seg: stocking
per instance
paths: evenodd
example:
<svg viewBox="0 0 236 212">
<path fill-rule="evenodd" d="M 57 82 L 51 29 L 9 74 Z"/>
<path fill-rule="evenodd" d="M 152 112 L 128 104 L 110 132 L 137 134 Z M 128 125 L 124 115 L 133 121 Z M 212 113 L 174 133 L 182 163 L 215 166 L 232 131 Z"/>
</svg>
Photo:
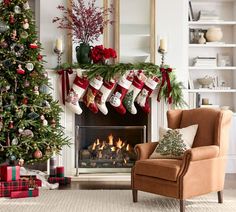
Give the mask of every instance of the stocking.
<svg viewBox="0 0 236 212">
<path fill-rule="evenodd" d="M 79 115 L 80 114 L 82 113 L 82 110 L 80 106 L 79 105 L 79 100 L 82 96 L 84 92 L 88 86 L 89 82 L 87 78 L 82 76 L 79 76 L 78 73 L 74 81 L 71 89 L 70 90 L 68 95 L 66 99 L 66 105 L 70 110 Z"/>
<path fill-rule="evenodd" d="M 122 103 L 124 97 L 132 83 L 132 78 L 131 76 L 125 77 L 127 76 L 122 76 L 119 81 L 113 93 L 113 94 L 110 99 L 110 104 L 114 107 L 117 112 L 121 114 L 125 114 L 126 112 L 126 110 Z"/>
<path fill-rule="evenodd" d="M 106 106 L 106 101 L 112 90 L 115 84 L 115 81 L 113 80 L 109 81 L 108 83 L 108 81 L 104 81 L 102 86 L 99 91 L 96 97 L 95 96 L 95 101 L 98 108 L 105 116 L 106 114 L 107 116 L 108 110 Z"/>
<path fill-rule="evenodd" d="M 124 104 L 127 110 L 132 114 L 136 114 L 137 112 L 137 110 L 134 104 L 134 102 L 137 96 L 141 90 L 144 85 L 144 82 L 146 79 L 145 75 L 141 72 L 139 71 L 137 75 L 134 76 L 134 79 L 131 86 L 130 87 L 123 101 Z"/>
<path fill-rule="evenodd" d="M 156 87 L 159 81 L 160 80 L 156 77 L 152 77 L 154 78 L 148 78 L 145 83 L 144 88 L 143 86 L 142 90 L 138 96 L 136 100 L 137 100 L 137 102 L 141 107 L 144 112 L 149 113 L 150 111 L 150 107 L 148 102 L 148 98 L 149 98 L 153 91 Z"/>
<path fill-rule="evenodd" d="M 93 112 L 96 113 L 98 112 L 98 108 L 95 102 L 95 97 L 99 91 L 103 83 L 103 81 L 102 77 L 98 76 L 99 77 L 94 78 L 89 82 L 89 86 L 84 96 L 83 97 L 83 101 L 88 108 Z"/>
</svg>

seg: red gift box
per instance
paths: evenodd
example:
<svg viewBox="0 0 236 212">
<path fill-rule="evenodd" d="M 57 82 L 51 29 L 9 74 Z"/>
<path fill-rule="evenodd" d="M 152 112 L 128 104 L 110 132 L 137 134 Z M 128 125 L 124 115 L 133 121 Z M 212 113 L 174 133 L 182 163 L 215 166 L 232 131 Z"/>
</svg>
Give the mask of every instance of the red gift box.
<svg viewBox="0 0 236 212">
<path fill-rule="evenodd" d="M 20 166 L 1 166 L 1 181 L 15 181 L 20 179 Z"/>
<path fill-rule="evenodd" d="M 64 167 L 56 167 L 56 177 L 64 177 Z"/>
<path fill-rule="evenodd" d="M 1 182 L 0 183 L 0 197 L 9 197 L 12 191 L 21 191 L 28 190 L 29 188 L 29 181 L 27 180 L 16 180 L 18 181 Z M 35 184 L 39 187 L 41 187 L 42 182 L 40 181 L 42 180 L 35 179 Z"/>
<path fill-rule="evenodd" d="M 72 183 L 71 182 L 71 178 L 69 177 L 49 177 L 48 180 L 49 183 L 59 183 L 59 185 L 64 185 Z"/>
<path fill-rule="evenodd" d="M 11 192 L 10 197 L 11 198 L 20 198 L 31 197 L 35 197 L 39 196 L 39 189 L 33 189 L 35 190 L 20 191 L 15 191 Z"/>
</svg>

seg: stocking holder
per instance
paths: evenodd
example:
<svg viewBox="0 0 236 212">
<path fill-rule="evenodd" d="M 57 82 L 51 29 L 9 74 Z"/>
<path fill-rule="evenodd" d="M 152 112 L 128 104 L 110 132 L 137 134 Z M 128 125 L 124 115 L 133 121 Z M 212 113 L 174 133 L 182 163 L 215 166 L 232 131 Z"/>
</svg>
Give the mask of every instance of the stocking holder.
<svg viewBox="0 0 236 212">
<path fill-rule="evenodd" d="M 59 68 L 61 65 L 61 59 L 63 52 L 64 51 L 58 50 L 55 46 L 54 51 L 57 55 L 57 62 Z"/>
<path fill-rule="evenodd" d="M 165 55 L 167 52 L 159 47 L 158 49 L 158 53 L 162 54 L 161 55 L 161 67 L 164 67 L 165 61 Z"/>
</svg>

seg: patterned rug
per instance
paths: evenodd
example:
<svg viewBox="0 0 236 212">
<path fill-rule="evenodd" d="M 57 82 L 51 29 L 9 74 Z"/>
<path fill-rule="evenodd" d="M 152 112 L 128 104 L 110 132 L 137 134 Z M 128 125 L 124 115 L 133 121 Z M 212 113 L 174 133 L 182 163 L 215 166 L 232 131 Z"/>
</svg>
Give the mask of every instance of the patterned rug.
<svg viewBox="0 0 236 212">
<path fill-rule="evenodd" d="M 139 192 L 139 199 L 138 203 L 133 203 L 131 192 L 130 190 L 40 190 L 40 197 L 16 199 L 0 198 L 0 211 L 3 212 L 72 212 L 155 212 L 159 211 L 164 212 L 175 212 L 179 211 L 179 203 L 177 200 L 147 193 Z M 224 204 L 217 204 L 217 194 L 213 193 L 199 197 L 191 199 L 187 201 L 186 212 L 204 211 L 209 212 L 236 212 L 236 190 L 224 190 Z"/>
</svg>

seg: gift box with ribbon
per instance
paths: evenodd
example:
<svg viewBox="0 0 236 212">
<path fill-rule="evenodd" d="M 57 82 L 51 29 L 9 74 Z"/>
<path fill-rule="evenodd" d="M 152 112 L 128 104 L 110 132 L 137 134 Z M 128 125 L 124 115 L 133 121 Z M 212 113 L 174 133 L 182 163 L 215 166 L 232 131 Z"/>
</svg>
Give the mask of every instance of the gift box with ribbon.
<svg viewBox="0 0 236 212">
<path fill-rule="evenodd" d="M 60 166 L 62 167 L 56 167 L 56 177 L 64 177 L 64 167 Z"/>
<path fill-rule="evenodd" d="M 39 196 L 39 189 L 32 189 L 34 190 L 20 191 L 12 191 L 10 195 L 10 198 L 22 198 L 31 197 L 35 197 Z"/>
<path fill-rule="evenodd" d="M 1 169 L 1 181 L 15 181 L 20 179 L 20 166 L 2 166 L 0 167 Z"/>
</svg>

